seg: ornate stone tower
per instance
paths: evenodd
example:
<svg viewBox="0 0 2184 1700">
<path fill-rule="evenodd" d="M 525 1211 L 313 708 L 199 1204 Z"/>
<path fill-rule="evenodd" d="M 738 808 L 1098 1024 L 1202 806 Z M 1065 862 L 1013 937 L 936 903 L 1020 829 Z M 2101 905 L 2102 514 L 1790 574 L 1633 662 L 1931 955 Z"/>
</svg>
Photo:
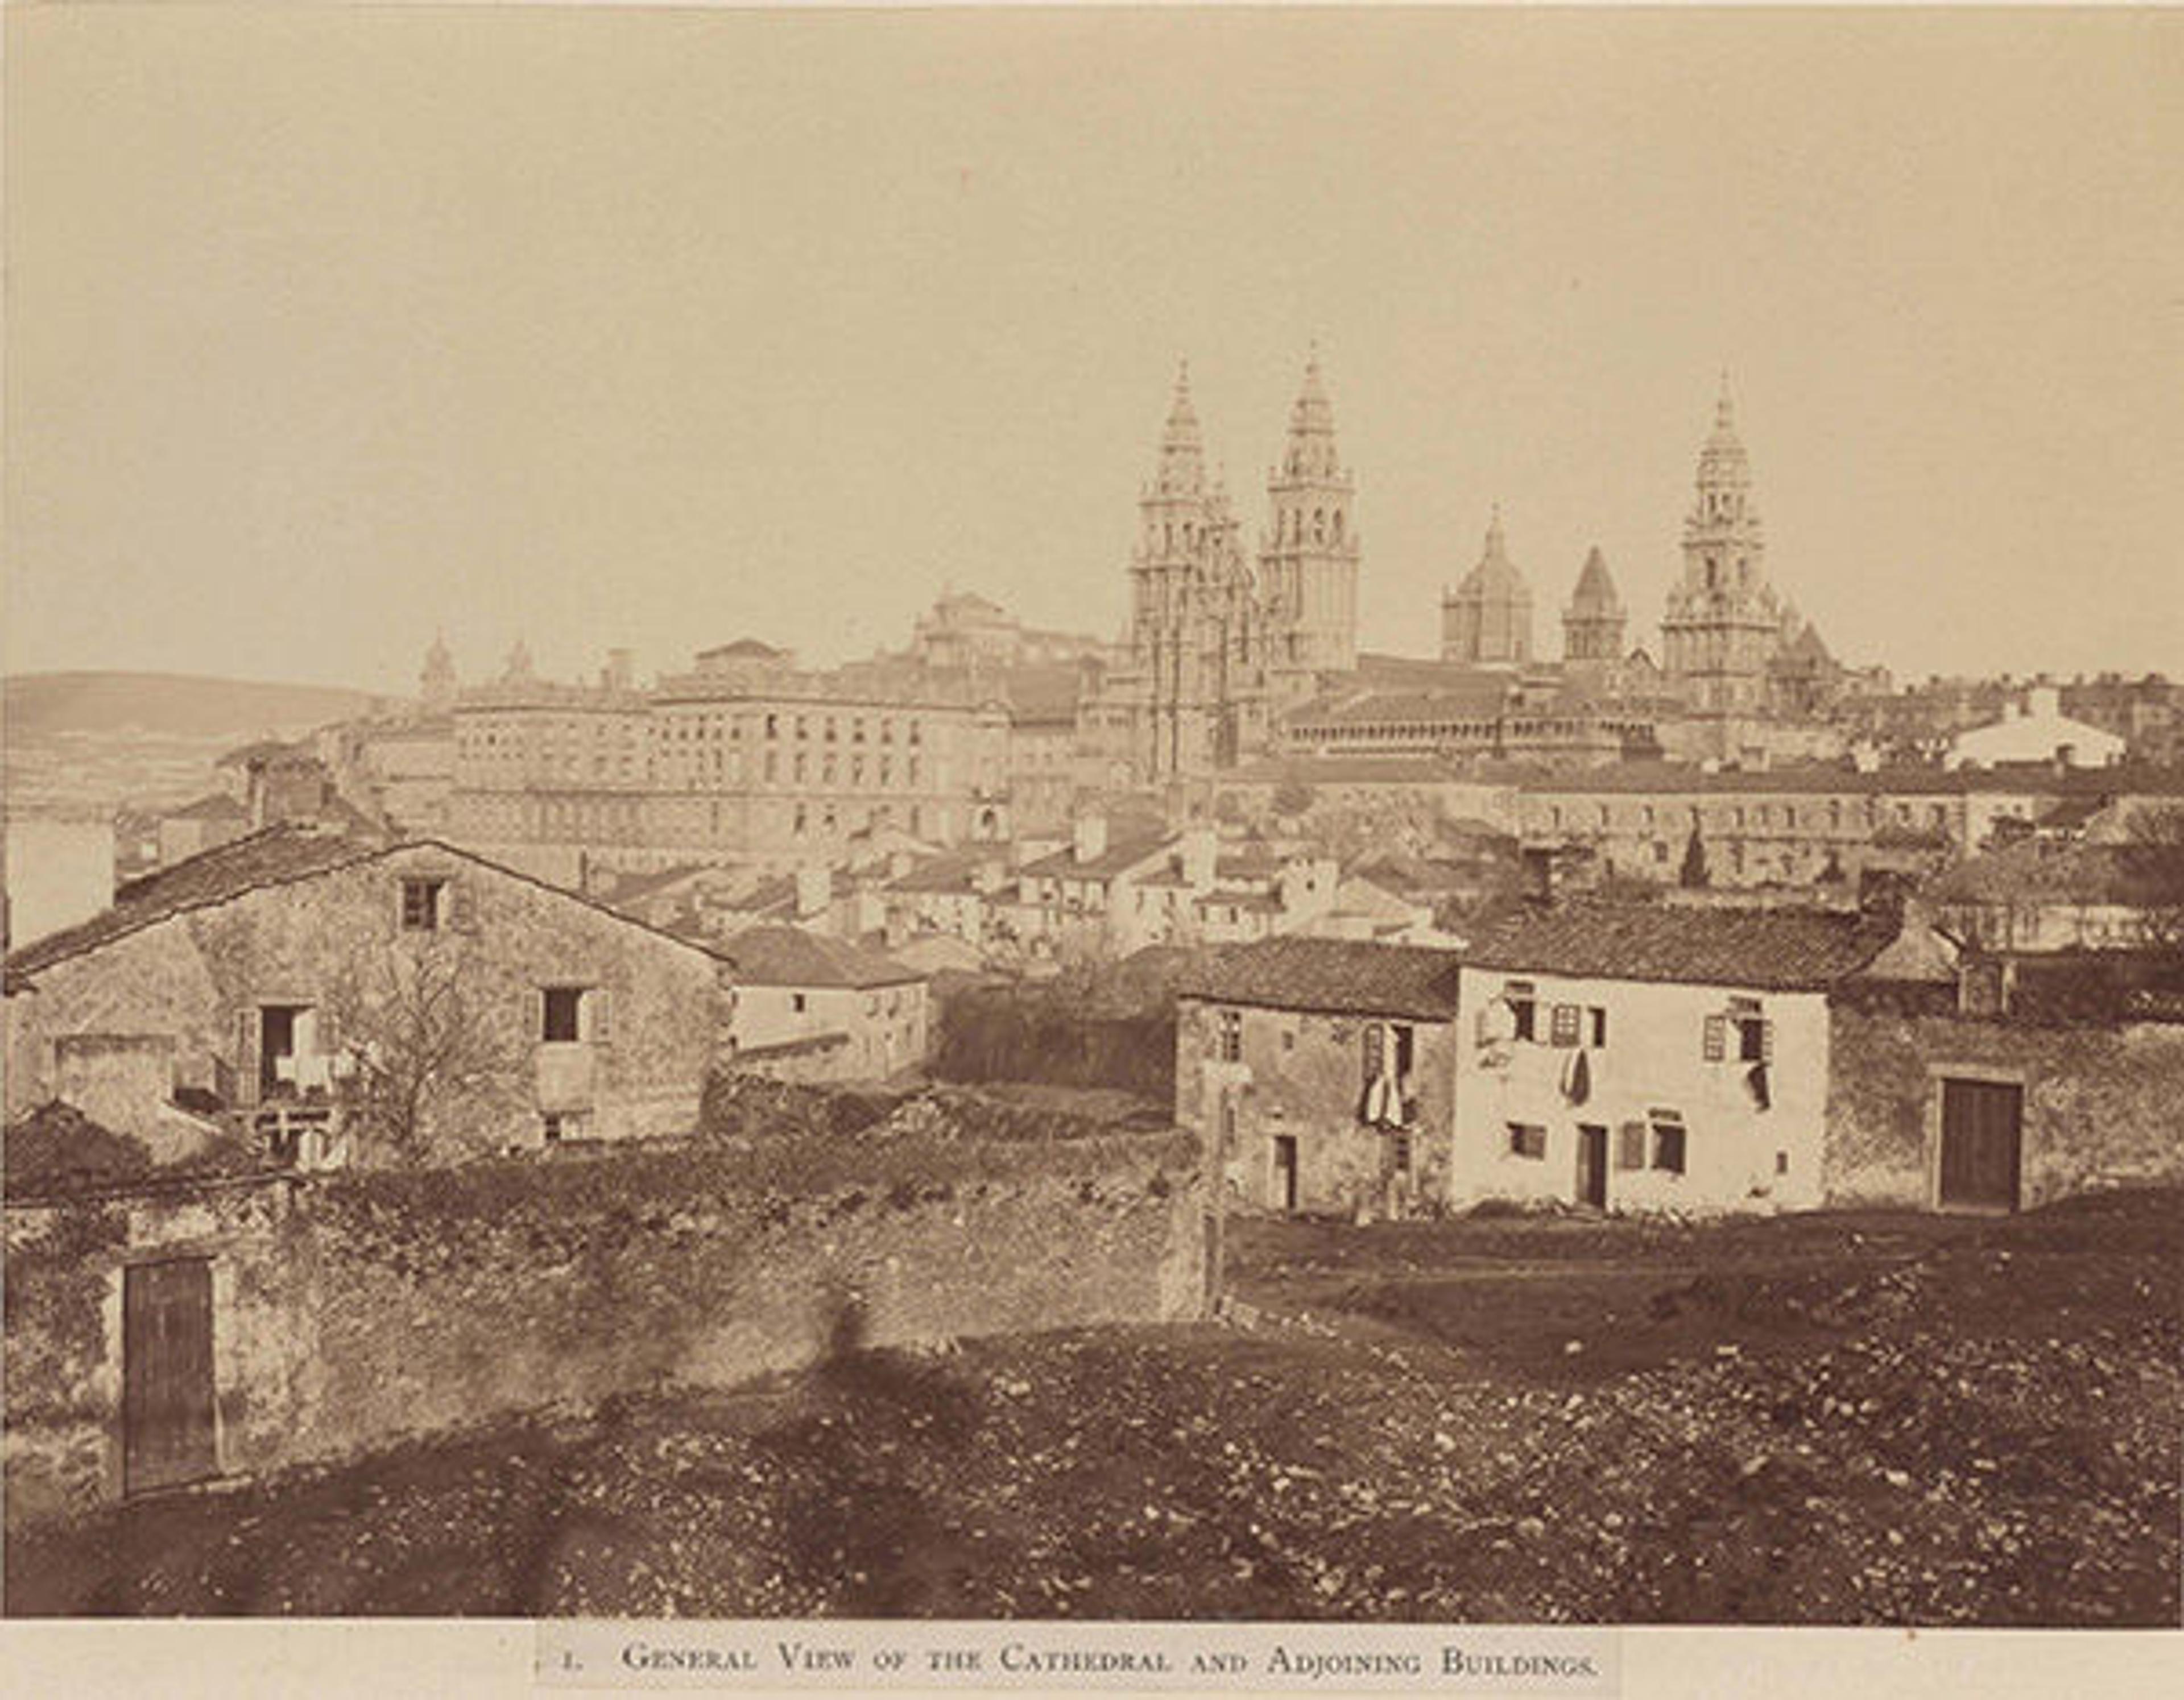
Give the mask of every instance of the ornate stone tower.
<svg viewBox="0 0 2184 1700">
<path fill-rule="evenodd" d="M 437 633 L 427 652 L 421 672 L 421 700 L 426 710 L 437 712 L 452 705 L 457 692 L 458 681 L 455 667 L 442 634 Z"/>
<path fill-rule="evenodd" d="M 1752 477 L 1747 453 L 1735 430 L 1732 404 L 1724 375 L 1713 430 L 1702 449 L 1697 467 L 1695 504 L 1683 530 L 1683 578 L 1671 591 L 1663 626 L 1664 671 L 1696 711 L 1711 716 L 1758 713 L 1764 705 L 1768 663 L 1783 639 L 1783 611 L 1763 573 L 1764 541 L 1758 515 L 1751 499 Z"/>
<path fill-rule="evenodd" d="M 1260 551 L 1260 589 L 1273 634 L 1273 665 L 1285 682 L 1283 696 L 1309 694 L 1318 673 L 1351 671 L 1355 666 L 1359 549 L 1353 514 L 1354 482 L 1337 456 L 1332 412 L 1315 348 L 1308 360 L 1300 393 L 1292 407 L 1284 454 L 1268 477 L 1270 522 Z"/>
<path fill-rule="evenodd" d="M 1604 671 L 1624 659 L 1626 615 L 1601 549 L 1595 545 L 1585 560 L 1570 601 L 1563 613 L 1564 665 L 1574 670 Z"/>
<path fill-rule="evenodd" d="M 1442 660 L 1479 665 L 1524 666 L 1531 657 L 1532 604 L 1529 588 L 1507 555 L 1498 505 L 1494 510 L 1481 559 L 1455 589 L 1443 597 Z"/>
<path fill-rule="evenodd" d="M 1139 781 L 1161 782 L 1204 774 L 1264 744 L 1267 723 L 1267 626 L 1225 490 L 1206 476 L 1202 438 L 1190 395 L 1187 365 L 1179 372 L 1152 480 L 1141 493 L 1139 532 L 1131 560 L 1132 606 L 1127 663 L 1110 680 L 1113 706 L 1128 721 L 1129 769 Z"/>
</svg>

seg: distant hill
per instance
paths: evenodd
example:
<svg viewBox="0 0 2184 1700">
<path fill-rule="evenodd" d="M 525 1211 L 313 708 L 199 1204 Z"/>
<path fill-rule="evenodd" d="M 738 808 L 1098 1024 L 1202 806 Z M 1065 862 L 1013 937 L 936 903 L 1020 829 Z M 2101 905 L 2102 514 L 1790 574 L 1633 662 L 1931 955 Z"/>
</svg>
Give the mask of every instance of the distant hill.
<svg viewBox="0 0 2184 1700">
<path fill-rule="evenodd" d="M 153 732 L 183 738 L 235 738 L 238 742 L 270 732 L 292 733 L 366 711 L 374 700 L 370 694 L 354 690 L 150 672 L 82 672 L 23 674 L 3 681 L 7 737 L 11 743 L 72 733 Z"/>
</svg>

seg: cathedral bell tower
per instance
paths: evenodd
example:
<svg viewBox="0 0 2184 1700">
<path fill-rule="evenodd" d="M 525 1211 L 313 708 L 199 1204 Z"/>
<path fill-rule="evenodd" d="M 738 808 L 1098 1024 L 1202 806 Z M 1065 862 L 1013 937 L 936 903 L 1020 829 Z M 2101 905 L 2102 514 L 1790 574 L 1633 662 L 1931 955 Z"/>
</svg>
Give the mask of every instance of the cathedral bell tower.
<svg viewBox="0 0 2184 1700">
<path fill-rule="evenodd" d="M 1272 633 L 1273 666 L 1285 672 L 1303 676 L 1301 689 L 1308 694 L 1312 673 L 1350 671 L 1355 667 L 1359 548 L 1353 513 L 1354 481 L 1338 457 L 1331 410 L 1315 348 L 1308 360 L 1301 390 L 1292 407 L 1285 449 L 1268 479 L 1270 522 L 1260 551 L 1260 586 Z"/>
<path fill-rule="evenodd" d="M 1671 591 L 1663 626 L 1664 670 L 1701 714 L 1746 715 L 1763 706 L 1768 662 L 1782 641 L 1783 610 L 1764 574 L 1764 536 L 1751 495 L 1752 479 L 1748 457 L 1736 432 L 1732 404 L 1724 375 L 1713 430 L 1702 447 L 1698 462 L 1694 505 L 1684 526 L 1682 579 Z"/>
</svg>

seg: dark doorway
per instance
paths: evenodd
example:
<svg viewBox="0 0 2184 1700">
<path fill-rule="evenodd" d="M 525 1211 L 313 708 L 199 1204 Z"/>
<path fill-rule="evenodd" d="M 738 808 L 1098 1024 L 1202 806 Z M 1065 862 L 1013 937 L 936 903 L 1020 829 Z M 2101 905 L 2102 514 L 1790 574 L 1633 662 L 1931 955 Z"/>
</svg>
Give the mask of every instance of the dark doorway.
<svg viewBox="0 0 2184 1700">
<path fill-rule="evenodd" d="M 1607 1129 L 1603 1126 L 1585 1124 L 1578 1127 L 1576 1189 L 1578 1201 L 1604 1209 L 1607 1201 Z"/>
<path fill-rule="evenodd" d="M 1286 1212 L 1295 1212 L 1298 1203 L 1298 1153 L 1295 1136 L 1284 1134 L 1274 1136 L 1273 1156 L 1272 1201 L 1275 1207 Z"/>
<path fill-rule="evenodd" d="M 259 1056 L 259 1084 L 261 1100 L 290 1095 L 296 1091 L 295 1060 L 298 1045 L 298 1027 L 309 1006 L 266 1006 L 261 1007 Z"/>
<path fill-rule="evenodd" d="M 2019 1207 L 2021 1157 L 2022 1088 L 2015 1084 L 1951 1079 L 1943 1080 L 1937 1202 L 1942 1207 L 2013 1211 Z"/>
<path fill-rule="evenodd" d="M 187 1258 L 126 1267 L 124 1279 L 124 1488 L 131 1493 L 201 1480 L 216 1474 L 212 1342 L 211 1265 L 207 1258 Z"/>
</svg>

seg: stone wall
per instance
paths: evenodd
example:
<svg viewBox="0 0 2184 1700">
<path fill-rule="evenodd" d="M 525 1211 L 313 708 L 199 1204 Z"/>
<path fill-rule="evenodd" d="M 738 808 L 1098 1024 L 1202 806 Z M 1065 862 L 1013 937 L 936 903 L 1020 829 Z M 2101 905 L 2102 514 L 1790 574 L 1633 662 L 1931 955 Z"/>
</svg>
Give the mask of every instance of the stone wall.
<svg viewBox="0 0 2184 1700">
<path fill-rule="evenodd" d="M 1830 1069 L 1825 1160 L 1825 1190 L 1830 1203 L 1929 1207 L 1941 1079 L 1958 1072 L 1973 1078 L 2014 1080 L 2024 1086 L 2020 1204 L 2028 1207 L 2103 1185 L 2184 1179 L 2184 1138 L 2179 1138 L 2180 1106 L 2184 1106 L 2184 1025 L 2126 1023 L 2054 1027 L 1959 1017 L 1903 1000 L 1840 995 L 1830 1004 Z"/>
<path fill-rule="evenodd" d="M 121 1286 L 126 1264 L 184 1254 L 213 1259 L 214 1353 L 221 1473 L 246 1475 L 345 1456 L 523 1411 L 587 1408 L 611 1396 L 671 1386 L 720 1386 L 809 1363 L 845 1339 L 889 1346 L 971 1335 L 1196 1316 L 1203 1302 L 1202 1216 L 1193 1145 L 1176 1134 L 1035 1142 L 967 1140 L 950 1129 L 890 1134 L 877 1125 L 866 1134 L 688 1141 L 435 1171 L 337 1173 L 7 1207 L 6 1294 L 9 1377 L 6 1456 L 8 1518 L 18 1526 L 114 1498 L 121 1491 Z"/>
</svg>

